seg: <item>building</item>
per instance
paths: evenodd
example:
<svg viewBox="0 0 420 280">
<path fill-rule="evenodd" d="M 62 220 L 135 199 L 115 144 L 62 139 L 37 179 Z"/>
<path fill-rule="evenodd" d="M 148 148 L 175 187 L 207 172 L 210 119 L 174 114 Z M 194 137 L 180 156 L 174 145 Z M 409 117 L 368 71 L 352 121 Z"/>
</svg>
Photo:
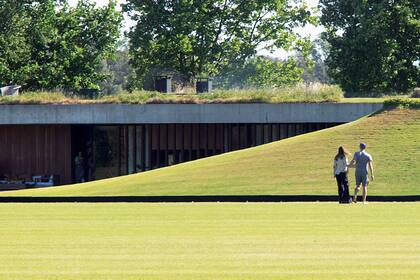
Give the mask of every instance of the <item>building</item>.
<svg viewBox="0 0 420 280">
<path fill-rule="evenodd" d="M 0 175 L 15 178 L 29 178 L 35 175 L 54 175 L 58 184 L 69 184 L 75 182 L 75 159 L 78 153 L 82 153 L 86 180 L 95 180 L 136 173 L 206 157 L 255 146 L 349 122 L 379 110 L 383 104 L 362 104 L 303 103 L 299 104 L 156 104 L 138 105 L 116 104 L 66 105 L 0 105 Z"/>
</svg>

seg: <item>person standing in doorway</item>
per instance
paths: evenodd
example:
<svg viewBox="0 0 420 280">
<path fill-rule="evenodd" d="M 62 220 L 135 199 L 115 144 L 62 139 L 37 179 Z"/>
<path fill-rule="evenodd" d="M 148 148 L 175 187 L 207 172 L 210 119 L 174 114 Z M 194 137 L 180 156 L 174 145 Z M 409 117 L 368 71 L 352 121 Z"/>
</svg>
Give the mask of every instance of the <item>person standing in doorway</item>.
<svg viewBox="0 0 420 280">
<path fill-rule="evenodd" d="M 84 162 L 84 158 L 83 157 L 82 152 L 79 152 L 75 159 L 74 164 L 75 162 L 75 175 L 76 183 L 83 183 L 85 180 Z"/>
<path fill-rule="evenodd" d="M 354 192 L 354 196 L 353 201 L 357 204 L 357 196 L 362 184 L 363 190 L 363 203 L 367 205 L 367 188 L 369 184 L 369 172 L 370 170 L 371 181 L 375 180 L 374 179 L 373 162 L 372 156 L 365 151 L 367 147 L 365 143 L 360 143 L 359 148 L 360 146 L 360 151 L 355 153 L 353 159 L 350 164 L 351 167 L 355 167 L 357 169 L 355 170 L 356 186 Z"/>
<path fill-rule="evenodd" d="M 85 178 L 86 181 L 93 181 L 94 179 L 95 170 L 95 166 L 93 150 L 93 144 L 90 140 L 86 145 L 87 147 L 86 160 L 87 170 Z"/>
<path fill-rule="evenodd" d="M 349 192 L 348 173 L 348 164 L 349 166 L 348 156 L 349 154 L 345 148 L 341 146 L 338 150 L 338 152 L 334 159 L 333 169 L 334 175 L 336 179 L 338 188 L 338 199 L 339 203 L 350 203 L 351 201 Z"/>
</svg>

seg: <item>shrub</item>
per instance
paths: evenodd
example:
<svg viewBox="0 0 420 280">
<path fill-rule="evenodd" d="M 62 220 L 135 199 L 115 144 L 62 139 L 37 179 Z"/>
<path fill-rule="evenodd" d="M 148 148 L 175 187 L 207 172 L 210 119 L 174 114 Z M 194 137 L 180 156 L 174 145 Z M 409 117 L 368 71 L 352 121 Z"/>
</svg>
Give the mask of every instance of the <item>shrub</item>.
<svg viewBox="0 0 420 280">
<path fill-rule="evenodd" d="M 420 100 L 416 99 L 404 98 L 393 98 L 384 101 L 384 106 L 387 107 L 396 108 L 394 107 L 405 108 L 420 108 Z"/>
</svg>

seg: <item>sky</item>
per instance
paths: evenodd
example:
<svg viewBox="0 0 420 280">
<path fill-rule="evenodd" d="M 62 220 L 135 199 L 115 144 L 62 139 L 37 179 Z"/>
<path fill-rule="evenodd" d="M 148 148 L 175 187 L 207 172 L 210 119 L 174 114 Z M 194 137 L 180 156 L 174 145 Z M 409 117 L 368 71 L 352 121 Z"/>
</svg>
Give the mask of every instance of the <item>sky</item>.
<svg viewBox="0 0 420 280">
<path fill-rule="evenodd" d="M 311 25 L 309 25 L 302 28 L 297 29 L 297 32 L 303 36 L 311 36 L 312 39 L 316 38 L 323 30 L 324 29 L 320 26 L 316 27 Z M 287 57 L 287 53 L 281 50 L 279 50 L 271 54 L 269 52 L 263 51 L 260 52 L 261 55 L 266 55 L 283 58 Z M 126 18 L 124 22 L 124 30 L 129 30 L 129 29 L 133 24 L 133 22 Z M 314 7 L 318 5 L 319 0 L 305 0 L 309 6 Z M 108 0 L 92 0 L 95 2 L 99 5 L 105 5 L 110 1 Z M 75 5 L 79 1 L 77 0 L 69 0 L 70 5 Z M 118 0 L 119 4 L 122 4 L 126 2 L 125 0 Z"/>
</svg>

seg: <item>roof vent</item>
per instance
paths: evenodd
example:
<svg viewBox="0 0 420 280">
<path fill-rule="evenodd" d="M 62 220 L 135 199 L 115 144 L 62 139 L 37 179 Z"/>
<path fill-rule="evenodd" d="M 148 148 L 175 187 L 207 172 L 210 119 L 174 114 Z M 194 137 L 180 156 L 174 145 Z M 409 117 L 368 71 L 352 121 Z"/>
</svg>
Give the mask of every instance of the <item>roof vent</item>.
<svg viewBox="0 0 420 280">
<path fill-rule="evenodd" d="M 6 86 L 1 88 L 1 96 L 18 96 L 19 94 L 19 89 L 22 87 L 18 85 L 9 85 L 11 86 Z"/>
</svg>

